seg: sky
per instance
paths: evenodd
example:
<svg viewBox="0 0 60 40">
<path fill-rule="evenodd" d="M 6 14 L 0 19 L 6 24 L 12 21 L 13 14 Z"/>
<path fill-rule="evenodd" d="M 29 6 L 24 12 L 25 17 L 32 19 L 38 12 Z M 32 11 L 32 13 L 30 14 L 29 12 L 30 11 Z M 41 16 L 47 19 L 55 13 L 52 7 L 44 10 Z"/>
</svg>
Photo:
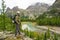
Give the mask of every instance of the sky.
<svg viewBox="0 0 60 40">
<path fill-rule="evenodd" d="M 28 6 L 37 2 L 44 3 L 51 5 L 56 1 L 54 0 L 5 0 L 6 7 L 14 8 L 12 7 L 17 6 L 22 9 L 26 9 Z M 2 4 L 1 0 L 0 1 L 0 9 L 1 7 L 1 2 Z"/>
</svg>

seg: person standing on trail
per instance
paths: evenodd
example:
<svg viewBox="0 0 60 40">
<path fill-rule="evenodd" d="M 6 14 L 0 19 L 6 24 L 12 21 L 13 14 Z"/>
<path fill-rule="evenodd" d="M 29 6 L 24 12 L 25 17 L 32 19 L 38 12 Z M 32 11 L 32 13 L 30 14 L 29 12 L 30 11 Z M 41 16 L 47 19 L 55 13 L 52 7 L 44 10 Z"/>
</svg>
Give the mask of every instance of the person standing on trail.
<svg viewBox="0 0 60 40">
<path fill-rule="evenodd" d="M 19 16 L 20 12 L 18 10 L 17 13 L 15 16 L 15 21 L 16 31 L 15 36 L 20 35 L 20 14 Z"/>
</svg>

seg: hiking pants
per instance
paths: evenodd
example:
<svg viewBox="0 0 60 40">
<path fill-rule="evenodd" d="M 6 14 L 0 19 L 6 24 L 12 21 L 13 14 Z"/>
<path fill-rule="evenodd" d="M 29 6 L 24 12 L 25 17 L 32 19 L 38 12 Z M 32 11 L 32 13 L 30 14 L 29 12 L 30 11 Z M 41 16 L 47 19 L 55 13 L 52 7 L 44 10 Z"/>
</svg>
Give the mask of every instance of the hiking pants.
<svg viewBox="0 0 60 40">
<path fill-rule="evenodd" d="M 16 26 L 16 31 L 15 36 L 18 34 L 20 34 L 20 25 L 19 24 L 15 24 Z"/>
</svg>

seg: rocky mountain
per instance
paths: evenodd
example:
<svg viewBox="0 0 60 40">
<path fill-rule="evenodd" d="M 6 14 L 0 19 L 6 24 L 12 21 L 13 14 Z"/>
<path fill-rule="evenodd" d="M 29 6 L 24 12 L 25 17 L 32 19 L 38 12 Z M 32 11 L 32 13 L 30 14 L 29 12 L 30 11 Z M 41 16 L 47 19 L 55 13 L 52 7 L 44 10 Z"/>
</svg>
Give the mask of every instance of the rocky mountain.
<svg viewBox="0 0 60 40">
<path fill-rule="evenodd" d="M 17 11 L 20 11 L 21 16 L 24 15 L 28 15 L 28 12 L 26 10 L 18 8 L 18 6 L 13 7 L 11 10 L 9 7 L 6 9 L 6 13 L 9 17 L 15 15 Z"/>
<path fill-rule="evenodd" d="M 37 3 L 34 4 L 29 6 L 26 10 L 28 10 L 30 14 L 38 15 L 43 13 L 44 12 L 48 10 L 49 6 L 48 4 L 42 3 L 37 2 Z"/>
<path fill-rule="evenodd" d="M 16 13 L 18 11 L 20 11 L 20 7 L 19 9 L 17 5 L 16 7 L 13 7 L 12 10 Z"/>
<path fill-rule="evenodd" d="M 12 16 L 12 9 L 10 9 L 9 6 L 6 10 L 6 15 L 10 17 Z"/>
<path fill-rule="evenodd" d="M 60 0 L 56 0 L 54 4 L 53 3 L 53 7 L 58 8 L 60 8 Z"/>
<path fill-rule="evenodd" d="M 19 6 L 16 6 L 11 9 L 9 7 L 6 9 L 6 13 L 12 12 L 16 13 L 16 12 L 21 10 L 17 7 Z"/>
<path fill-rule="evenodd" d="M 46 14 L 43 15 L 47 15 L 49 17 L 54 17 L 58 16 L 56 17 L 60 16 L 60 0 L 56 0 L 54 4 L 50 6 L 48 11 L 44 13 Z"/>
<path fill-rule="evenodd" d="M 54 4 L 53 4 L 51 8 L 54 8 L 58 10 L 59 12 L 60 10 L 60 0 L 56 0 Z"/>
<path fill-rule="evenodd" d="M 6 11 L 7 15 L 11 16 L 12 15 L 16 13 L 18 11 L 20 11 L 21 17 L 23 15 L 31 17 L 29 18 L 34 18 L 41 14 L 42 14 L 47 11 L 50 6 L 48 4 L 42 3 L 37 2 L 37 3 L 34 4 L 29 6 L 26 10 L 18 8 L 17 6 L 12 8 L 11 10 L 9 7 L 8 7 Z"/>
<path fill-rule="evenodd" d="M 10 12 L 11 11 L 12 11 L 9 7 L 6 9 L 6 13 Z"/>
</svg>

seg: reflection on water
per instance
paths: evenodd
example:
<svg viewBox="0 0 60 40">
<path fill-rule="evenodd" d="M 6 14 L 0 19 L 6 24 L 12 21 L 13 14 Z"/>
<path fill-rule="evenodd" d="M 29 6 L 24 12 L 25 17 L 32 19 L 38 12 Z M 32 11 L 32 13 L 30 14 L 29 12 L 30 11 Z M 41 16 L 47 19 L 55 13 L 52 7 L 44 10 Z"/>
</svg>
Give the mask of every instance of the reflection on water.
<svg viewBox="0 0 60 40">
<path fill-rule="evenodd" d="M 30 22 L 25 22 L 27 23 L 22 23 L 22 30 L 27 30 L 28 28 L 28 31 L 33 31 L 43 33 L 41 32 L 46 32 L 48 30 L 44 30 L 40 28 L 37 28 L 37 25 L 34 25 Z"/>
<path fill-rule="evenodd" d="M 33 25 L 29 23 L 27 24 L 22 24 L 22 30 L 24 30 L 28 29 L 28 31 L 35 31 L 36 29 L 37 28 L 33 27 Z"/>
</svg>

